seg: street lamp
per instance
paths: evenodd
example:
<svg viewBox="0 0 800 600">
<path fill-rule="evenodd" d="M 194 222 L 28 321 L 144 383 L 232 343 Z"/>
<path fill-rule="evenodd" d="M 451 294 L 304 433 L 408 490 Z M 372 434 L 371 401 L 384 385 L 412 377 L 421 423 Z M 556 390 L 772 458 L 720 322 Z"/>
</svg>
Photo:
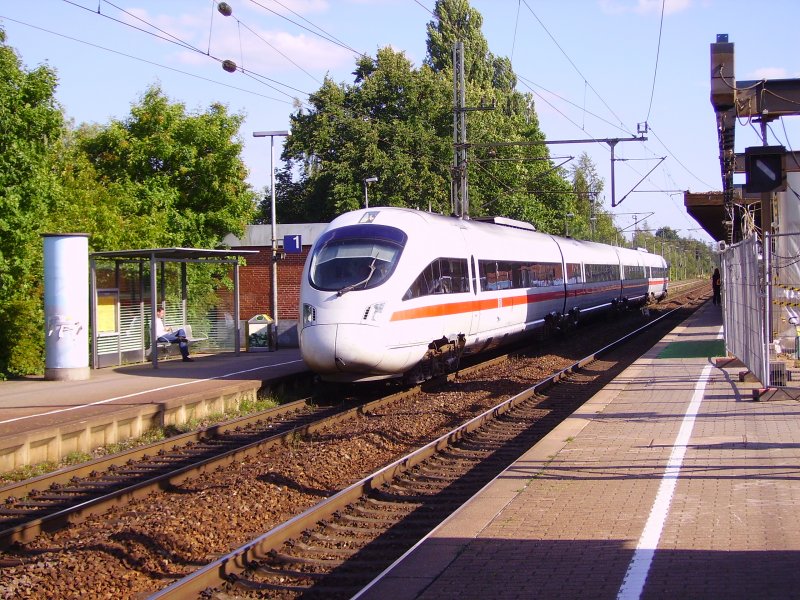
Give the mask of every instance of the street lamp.
<svg viewBox="0 0 800 600">
<path fill-rule="evenodd" d="M 564 215 L 565 231 L 565 237 L 569 237 L 569 223 L 568 219 L 570 219 L 574 218 L 574 214 L 570 212 Z"/>
<path fill-rule="evenodd" d="M 365 208 L 369 208 L 368 193 L 368 185 L 371 183 L 375 183 L 379 180 L 377 176 L 372 176 L 364 179 L 364 180 Z"/>
<path fill-rule="evenodd" d="M 289 132 L 284 130 L 276 131 L 259 131 L 253 132 L 253 137 L 269 137 L 271 145 L 270 178 L 271 198 L 271 219 L 272 241 L 272 308 L 275 331 L 274 344 L 277 350 L 278 320 L 278 291 L 277 260 L 276 208 L 275 182 L 274 161 L 274 137 L 285 137 L 289 136 Z"/>
</svg>

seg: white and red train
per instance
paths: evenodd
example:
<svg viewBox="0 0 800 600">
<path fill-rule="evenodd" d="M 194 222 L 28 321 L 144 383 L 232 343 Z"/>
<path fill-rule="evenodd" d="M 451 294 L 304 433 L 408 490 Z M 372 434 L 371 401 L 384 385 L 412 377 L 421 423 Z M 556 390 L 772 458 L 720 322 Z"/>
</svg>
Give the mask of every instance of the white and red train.
<svg viewBox="0 0 800 600">
<path fill-rule="evenodd" d="M 539 233 L 527 224 L 505 219 L 466 220 L 402 208 L 370 208 L 347 213 L 333 220 L 315 243 L 306 262 L 301 282 L 299 337 L 302 356 L 309 367 L 327 381 L 351 382 L 401 377 L 417 382 L 453 368 L 462 354 L 477 353 L 547 326 L 558 327 L 576 324 L 582 315 L 663 298 L 667 294 L 668 269 L 663 257 L 645 252 Z"/>
</svg>

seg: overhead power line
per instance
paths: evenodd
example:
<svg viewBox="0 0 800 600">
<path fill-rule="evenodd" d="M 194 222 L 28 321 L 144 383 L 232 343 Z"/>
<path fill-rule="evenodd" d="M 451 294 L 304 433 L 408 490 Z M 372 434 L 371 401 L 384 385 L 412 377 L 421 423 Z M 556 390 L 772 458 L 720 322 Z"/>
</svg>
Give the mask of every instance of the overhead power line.
<svg viewBox="0 0 800 600">
<path fill-rule="evenodd" d="M 526 0 L 522 0 L 524 5 L 544 30 L 575 70 L 579 74 L 586 84 L 593 92 L 614 117 L 618 120 L 624 131 L 632 136 L 635 136 L 625 125 L 621 118 L 613 110 L 599 93 L 591 84 L 571 58 L 562 47 L 553 35 L 547 28 L 535 12 L 531 8 Z"/>
<path fill-rule="evenodd" d="M 96 44 L 21 21 L 0 15 L 0 19 L 4 19 L 12 22 L 78 43 L 144 63 L 168 70 L 214 84 L 257 96 L 263 98 L 292 105 L 291 101 L 277 98 L 236 86 L 218 81 L 149 60 Z"/>
<path fill-rule="evenodd" d="M 661 40 L 663 28 L 663 24 L 665 5 L 666 0 L 662 0 L 661 7 L 661 15 L 659 29 L 656 58 L 653 76 L 649 105 L 645 122 L 649 121 L 653 100 L 660 53 Z"/>
<path fill-rule="evenodd" d="M 99 0 L 143 23 L 155 30 L 153 31 L 140 27 L 102 12 L 99 3 L 97 11 L 81 5 L 71 0 L 62 0 L 66 3 L 112 21 L 175 45 L 210 58 L 222 64 L 226 61 L 222 58 L 213 55 L 176 36 L 165 31 L 153 24 L 115 5 L 107 0 Z M 279 81 L 257 73 L 249 69 L 250 74 L 256 75 L 262 84 L 290 98 L 295 99 L 292 95 L 275 86 L 280 86 L 308 97 L 309 93 Z"/>
<path fill-rule="evenodd" d="M 294 14 L 317 30 L 315 31 L 283 15 L 279 12 L 265 6 L 256 0 L 249 0 L 254 4 L 267 11 L 297 26 L 310 33 L 351 52 L 356 56 L 361 56 L 365 54 L 353 48 L 311 22 L 276 0 L 271 0 L 286 10 Z"/>
</svg>

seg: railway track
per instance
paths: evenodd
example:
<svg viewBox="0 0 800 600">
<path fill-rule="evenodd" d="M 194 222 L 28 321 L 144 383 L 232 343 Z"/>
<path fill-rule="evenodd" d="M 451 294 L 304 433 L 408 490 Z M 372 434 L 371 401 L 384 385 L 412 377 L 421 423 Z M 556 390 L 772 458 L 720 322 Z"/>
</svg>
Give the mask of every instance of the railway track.
<svg viewBox="0 0 800 600">
<path fill-rule="evenodd" d="M 242 420 L 218 425 L 206 431 L 182 436 L 187 446 L 195 446 L 201 453 L 206 452 L 201 465 L 196 463 L 201 459 L 184 454 L 176 438 L 170 439 L 157 448 L 153 446 L 142 448 L 133 453 L 107 458 L 113 464 L 110 469 L 102 470 L 98 461 L 85 465 L 70 473 L 58 473 L 56 477 L 67 478 L 65 483 L 56 483 L 53 492 L 59 492 L 59 486 L 70 487 L 77 485 L 78 472 L 82 470 L 89 483 L 88 487 L 103 490 L 102 501 L 96 498 L 74 502 L 80 495 L 69 489 L 63 491 L 63 497 L 73 499 L 73 506 L 57 510 L 49 516 L 34 519 L 7 529 L 14 530 L 13 537 L 8 537 L 9 542 L 17 541 L 4 556 L 0 555 L 0 560 L 5 567 L 32 563 L 40 554 L 57 550 L 49 548 L 46 540 L 40 548 L 27 550 L 22 542 L 35 538 L 38 532 L 53 531 L 69 523 L 78 523 L 94 514 L 102 513 L 112 507 L 120 507 L 153 491 L 186 488 L 185 482 L 221 468 L 235 469 L 245 455 L 260 456 L 269 445 L 280 444 L 291 450 L 296 440 L 307 439 L 324 440 L 324 432 L 332 427 L 334 423 L 361 417 L 369 419 L 391 414 L 393 404 L 420 392 L 417 390 L 410 390 L 401 394 L 379 400 L 360 407 L 328 409 L 310 407 L 297 403 L 283 407 L 274 414 L 250 417 L 251 425 Z M 447 493 L 452 494 L 459 488 L 472 489 L 467 479 L 457 477 L 458 485 L 449 479 L 455 475 L 425 475 L 422 479 L 448 481 Z M 386 498 L 371 498 L 360 513 L 350 518 L 361 523 L 369 523 L 368 516 L 378 506 L 388 506 Z M 509 442 L 502 442 L 504 450 L 492 452 L 479 457 L 481 461 L 469 459 L 466 464 L 486 464 L 474 470 L 479 480 L 477 473 L 486 470 L 491 473 L 492 456 L 506 453 Z M 226 448 L 224 443 L 210 443 L 211 436 L 228 432 L 240 441 L 240 447 Z M 482 387 L 480 383 L 468 383 L 469 374 L 467 370 L 461 370 L 458 385 L 459 393 L 468 392 L 471 385 Z M 140 480 L 114 491 L 108 489 L 126 478 L 121 475 L 127 468 L 129 475 Z M 412 502 L 410 515 L 430 515 L 434 509 L 424 503 L 416 507 Z M 444 500 L 445 496 L 431 492 L 435 507 L 441 505 L 452 511 L 452 503 Z M 341 556 L 328 557 L 340 562 L 340 566 L 333 569 L 344 573 L 352 563 Z M 19 485 L 44 489 L 42 478 Z M 412 530 L 406 515 L 399 530 L 407 531 Z M 369 545 L 372 552 L 381 545 L 362 540 L 362 545 Z M 496 377 L 496 368 L 489 365 L 487 378 Z M 158 579 L 175 579 L 173 575 L 165 571 Z M 317 537 L 335 539 L 331 533 L 318 533 Z M 502 357 L 494 360 L 495 365 L 514 358 Z M 166 468 L 153 478 L 151 470 Z M 303 541 L 300 547 L 311 547 L 307 541 Z M 475 367 L 476 371 L 488 368 L 484 365 Z M 398 516 L 409 508 L 397 509 Z M 542 411 L 550 417 L 551 409 Z M 450 452 L 464 453 L 464 448 Z M 297 591 L 290 591 L 285 593 L 297 595 Z M 527 446 L 533 443 L 525 437 Z M 396 533 L 399 528 L 395 528 L 389 538 Z M 0 492 L 9 494 L 7 487 Z M 448 473 L 456 473 L 454 466 Z M 97 482 L 111 482 L 97 486 Z M 42 496 L 28 493 L 28 497 Z M 386 519 L 375 517 L 378 522 Z M 286 489 L 278 485 L 277 489 Z"/>
<path fill-rule="evenodd" d="M 53 531 L 82 520 L 90 515 L 103 513 L 111 507 L 145 495 L 164 485 L 177 485 L 211 468 L 240 459 L 250 453 L 259 452 L 268 444 L 281 443 L 288 435 L 297 435 L 313 429 L 313 424 L 340 411 L 335 409 L 312 406 L 303 400 L 151 444 L 0 488 L 0 548 L 29 541 L 45 531 Z"/>
<path fill-rule="evenodd" d="M 589 398 L 688 314 L 686 309 L 678 308 L 567 367 L 347 488 L 309 510 L 248 543 L 152 596 L 159 599 L 198 597 L 222 600 L 244 597 L 350 598 L 455 510 Z M 623 346 L 631 337 L 642 335 L 636 344 Z"/>
</svg>

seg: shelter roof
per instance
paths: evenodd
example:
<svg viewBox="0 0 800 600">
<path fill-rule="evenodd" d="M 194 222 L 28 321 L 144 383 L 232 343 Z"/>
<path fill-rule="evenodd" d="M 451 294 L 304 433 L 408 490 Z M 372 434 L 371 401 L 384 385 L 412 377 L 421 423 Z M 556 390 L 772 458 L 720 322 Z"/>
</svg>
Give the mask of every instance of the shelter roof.
<svg viewBox="0 0 800 600">
<path fill-rule="evenodd" d="M 179 248 L 134 249 L 128 250 L 104 251 L 91 253 L 90 258 L 118 259 L 175 261 L 188 260 L 203 260 L 211 262 L 218 261 L 232 260 L 238 257 L 258 253 L 258 251 L 252 250 L 228 249 L 211 249 Z"/>
</svg>

